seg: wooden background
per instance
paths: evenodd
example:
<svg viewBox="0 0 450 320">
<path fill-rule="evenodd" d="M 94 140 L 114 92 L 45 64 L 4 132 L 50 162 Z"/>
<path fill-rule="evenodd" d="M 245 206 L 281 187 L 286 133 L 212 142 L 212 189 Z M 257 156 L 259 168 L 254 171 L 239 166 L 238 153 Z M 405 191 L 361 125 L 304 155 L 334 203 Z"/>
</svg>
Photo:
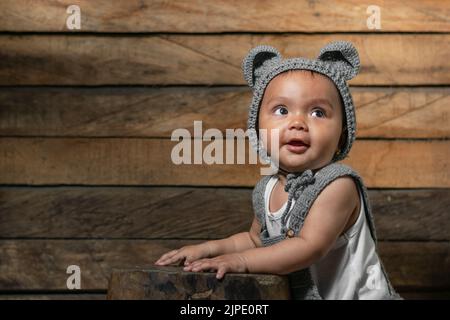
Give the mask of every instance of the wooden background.
<svg viewBox="0 0 450 320">
<path fill-rule="evenodd" d="M 272 44 L 285 56 L 316 57 L 321 47 L 329 41 L 339 39 L 352 41 L 359 50 L 362 64 L 360 75 L 350 82 L 357 110 L 358 138 L 346 163 L 358 170 L 369 188 L 380 241 L 380 252 L 395 287 L 407 298 L 450 298 L 450 117 L 450 1 L 369 1 L 381 8 L 381 30 L 367 30 L 367 5 L 357 1 L 224 1 L 97 1 L 79 0 L 41 1 L 7 0 L 0 2 L 0 298 L 105 298 L 110 269 L 151 265 L 163 252 L 183 245 L 226 236 L 249 229 L 252 218 L 251 191 L 260 176 L 256 165 L 173 165 L 170 159 L 171 148 L 177 143 L 170 140 L 171 132 L 179 127 L 193 131 L 193 120 L 203 120 L 203 128 L 245 128 L 251 94 L 241 75 L 241 61 L 249 49 L 259 44 Z M 66 26 L 66 7 L 77 3 L 81 9 L 81 30 L 69 31 Z M 66 268 L 74 264 L 81 267 L 81 290 L 68 290 Z"/>
</svg>

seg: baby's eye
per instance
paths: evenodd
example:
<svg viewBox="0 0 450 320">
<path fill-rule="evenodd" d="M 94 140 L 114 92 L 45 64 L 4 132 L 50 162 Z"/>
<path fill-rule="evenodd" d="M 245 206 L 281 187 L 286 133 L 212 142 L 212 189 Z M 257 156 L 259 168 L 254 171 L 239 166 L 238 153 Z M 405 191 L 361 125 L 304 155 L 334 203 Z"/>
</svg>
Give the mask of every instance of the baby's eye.
<svg viewBox="0 0 450 320">
<path fill-rule="evenodd" d="M 280 115 L 286 115 L 288 112 L 287 108 L 283 106 L 277 106 L 275 110 L 275 114 Z M 279 111 L 281 113 L 276 113 Z"/>
<path fill-rule="evenodd" d="M 321 118 L 325 116 L 325 113 L 320 109 L 314 109 L 312 112 L 312 114 L 313 116 Z"/>
</svg>

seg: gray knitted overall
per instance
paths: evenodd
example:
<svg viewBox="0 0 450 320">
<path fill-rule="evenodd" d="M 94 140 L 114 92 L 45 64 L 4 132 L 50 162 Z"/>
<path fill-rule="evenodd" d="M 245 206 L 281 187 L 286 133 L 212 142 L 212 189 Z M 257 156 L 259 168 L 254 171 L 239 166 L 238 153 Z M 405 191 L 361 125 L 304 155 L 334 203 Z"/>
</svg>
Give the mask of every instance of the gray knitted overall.
<svg viewBox="0 0 450 320">
<path fill-rule="evenodd" d="M 338 163 L 332 163 L 318 170 L 314 175 L 311 170 L 307 170 L 301 173 L 288 174 L 287 181 L 285 189 L 288 193 L 288 201 L 286 209 L 282 216 L 282 225 L 283 227 L 281 235 L 273 237 L 269 237 L 265 221 L 264 193 L 268 182 L 271 176 L 265 176 L 258 182 L 253 191 L 252 199 L 254 212 L 261 226 L 260 238 L 264 246 L 269 246 L 290 237 L 298 236 L 310 209 L 313 203 L 323 189 L 333 181 L 338 178 L 344 176 L 351 176 L 356 181 L 362 192 L 366 215 L 372 237 L 376 246 L 377 242 L 375 229 L 370 204 L 368 200 L 367 191 L 360 176 L 348 166 Z M 293 272 L 288 275 L 290 282 L 291 292 L 292 298 L 297 300 L 312 299 L 321 299 L 317 288 L 312 279 L 309 268 Z M 382 264 L 381 263 L 382 270 L 388 284 L 389 296 L 385 299 L 399 299 L 400 297 L 395 291 L 389 280 Z M 296 201 L 294 207 L 289 211 L 293 197 Z M 286 227 L 286 222 L 290 215 L 290 224 Z"/>
</svg>

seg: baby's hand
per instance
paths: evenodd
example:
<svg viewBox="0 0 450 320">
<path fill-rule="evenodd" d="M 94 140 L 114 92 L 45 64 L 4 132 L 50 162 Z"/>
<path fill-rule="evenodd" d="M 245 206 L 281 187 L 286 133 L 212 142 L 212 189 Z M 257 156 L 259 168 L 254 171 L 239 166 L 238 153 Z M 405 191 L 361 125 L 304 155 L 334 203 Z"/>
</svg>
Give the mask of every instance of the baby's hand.
<svg viewBox="0 0 450 320">
<path fill-rule="evenodd" d="M 185 246 L 179 249 L 171 251 L 161 256 L 155 263 L 157 265 L 166 265 L 174 263 L 178 263 L 180 266 L 184 259 L 184 265 L 188 265 L 192 262 L 202 258 L 209 257 L 210 255 L 210 250 L 208 245 L 206 242 L 198 245 L 193 245 Z"/>
<path fill-rule="evenodd" d="M 239 273 L 247 273 L 248 271 L 246 261 L 240 253 L 224 254 L 211 259 L 201 259 L 194 262 L 188 266 L 184 266 L 184 271 L 188 271 L 197 272 L 205 270 L 208 271 L 213 270 L 217 270 L 216 278 L 219 279 L 223 278 L 224 274 L 228 272 L 230 273 L 234 272 Z"/>
</svg>

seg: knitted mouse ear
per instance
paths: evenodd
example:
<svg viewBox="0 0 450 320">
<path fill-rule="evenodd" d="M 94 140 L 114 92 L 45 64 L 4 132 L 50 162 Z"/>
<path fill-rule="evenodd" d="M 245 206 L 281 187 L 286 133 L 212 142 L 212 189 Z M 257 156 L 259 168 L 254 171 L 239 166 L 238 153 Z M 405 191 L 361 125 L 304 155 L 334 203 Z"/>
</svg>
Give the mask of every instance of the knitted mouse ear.
<svg viewBox="0 0 450 320">
<path fill-rule="evenodd" d="M 346 80 L 350 80 L 358 74 L 360 66 L 360 62 L 359 55 L 356 49 L 351 42 L 344 41 L 337 41 L 335 42 L 331 42 L 321 49 L 318 59 L 323 61 L 332 63 L 344 77 Z"/>
<path fill-rule="evenodd" d="M 266 45 L 260 45 L 248 51 L 249 52 L 242 62 L 242 69 L 244 78 L 250 87 L 253 88 L 256 83 L 257 79 L 262 75 L 263 67 L 273 62 L 281 61 L 281 55 L 276 48 Z"/>
</svg>

